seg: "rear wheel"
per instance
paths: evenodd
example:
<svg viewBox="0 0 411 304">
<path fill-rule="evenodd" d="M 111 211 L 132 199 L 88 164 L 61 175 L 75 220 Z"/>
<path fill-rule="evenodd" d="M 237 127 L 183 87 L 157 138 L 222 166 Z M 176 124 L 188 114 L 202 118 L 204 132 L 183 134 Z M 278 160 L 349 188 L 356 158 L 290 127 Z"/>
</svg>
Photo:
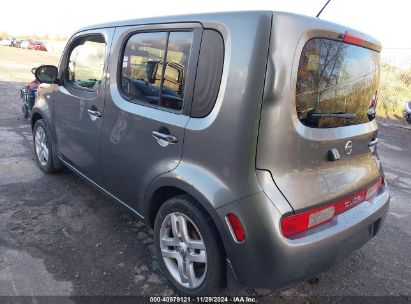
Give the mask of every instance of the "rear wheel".
<svg viewBox="0 0 411 304">
<path fill-rule="evenodd" d="M 33 133 L 34 151 L 36 158 L 36 160 L 41 170 L 47 173 L 51 173 L 56 172 L 58 168 L 54 165 L 53 160 L 53 149 L 49 135 L 45 124 L 43 120 L 39 118 L 36 122 L 33 129 Z"/>
<path fill-rule="evenodd" d="M 154 231 L 156 250 L 163 271 L 169 280 L 180 293 L 188 295 L 195 295 L 216 294 L 224 287 L 225 281 L 225 262 L 224 253 L 218 232 L 212 220 L 208 214 L 198 206 L 196 201 L 191 197 L 187 195 L 181 195 L 170 199 L 162 205 L 156 217 Z"/>
</svg>

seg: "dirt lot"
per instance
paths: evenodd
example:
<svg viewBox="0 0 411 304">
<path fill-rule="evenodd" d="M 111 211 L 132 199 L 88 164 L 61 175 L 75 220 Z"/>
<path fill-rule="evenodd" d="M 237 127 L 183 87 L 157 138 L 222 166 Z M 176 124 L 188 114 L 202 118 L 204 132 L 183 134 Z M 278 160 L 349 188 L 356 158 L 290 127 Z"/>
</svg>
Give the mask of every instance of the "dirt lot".
<svg viewBox="0 0 411 304">
<path fill-rule="evenodd" d="M 44 175 L 35 165 L 29 121 L 23 119 L 20 108 L 19 89 L 24 83 L 32 79 L 30 68 L 43 63 L 56 63 L 59 58 L 40 52 L 0 47 L 0 296 L 21 295 L 32 296 L 57 295 L 173 295 L 174 291 L 161 275 L 158 264 L 154 256 L 152 231 L 122 208 L 112 203 L 72 173 L 68 171 L 52 175 Z M 263 298 L 274 296 L 278 299 L 301 299 L 304 303 L 307 299 L 300 296 L 332 296 L 365 295 L 372 296 L 411 295 L 411 134 L 411 130 L 398 123 L 386 121 L 381 125 L 379 150 L 392 195 L 390 211 L 381 232 L 365 246 L 318 277 L 318 283 L 312 284 L 305 282 L 292 285 L 280 290 L 244 290 L 237 292 Z"/>
</svg>

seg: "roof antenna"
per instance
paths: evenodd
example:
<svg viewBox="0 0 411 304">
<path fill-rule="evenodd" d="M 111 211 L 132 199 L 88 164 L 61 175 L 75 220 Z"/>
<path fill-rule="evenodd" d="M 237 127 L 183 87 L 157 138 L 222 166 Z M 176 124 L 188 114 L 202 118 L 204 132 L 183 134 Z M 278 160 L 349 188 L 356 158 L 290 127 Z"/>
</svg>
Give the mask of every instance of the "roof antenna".
<svg viewBox="0 0 411 304">
<path fill-rule="evenodd" d="M 331 0 L 328 0 L 322 8 L 318 13 L 316 16 L 316 18 L 319 18 L 320 15 L 329 3 Z"/>
</svg>

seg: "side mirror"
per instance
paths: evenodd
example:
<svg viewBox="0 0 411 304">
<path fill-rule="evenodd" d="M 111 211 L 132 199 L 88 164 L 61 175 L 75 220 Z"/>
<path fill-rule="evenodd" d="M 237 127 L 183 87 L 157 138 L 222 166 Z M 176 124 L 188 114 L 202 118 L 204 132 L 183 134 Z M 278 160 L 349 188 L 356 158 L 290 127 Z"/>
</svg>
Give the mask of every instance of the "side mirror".
<svg viewBox="0 0 411 304">
<path fill-rule="evenodd" d="M 50 84 L 54 83 L 58 83 L 58 77 L 57 79 L 58 73 L 58 69 L 56 66 L 50 65 L 45 65 L 38 67 L 35 71 L 35 78 L 41 83 L 46 83 Z"/>
</svg>

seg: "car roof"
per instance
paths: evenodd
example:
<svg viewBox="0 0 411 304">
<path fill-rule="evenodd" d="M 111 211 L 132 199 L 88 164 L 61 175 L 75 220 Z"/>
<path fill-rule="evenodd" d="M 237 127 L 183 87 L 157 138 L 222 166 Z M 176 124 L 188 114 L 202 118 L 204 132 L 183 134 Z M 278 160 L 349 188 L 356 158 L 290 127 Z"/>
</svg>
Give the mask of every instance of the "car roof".
<svg viewBox="0 0 411 304">
<path fill-rule="evenodd" d="M 235 19 L 244 19 L 255 17 L 259 17 L 264 15 L 269 16 L 274 16 L 278 18 L 285 17 L 285 18 L 290 17 L 298 19 L 308 19 L 313 22 L 323 26 L 329 27 L 331 29 L 346 30 L 361 34 L 366 40 L 371 41 L 377 45 L 381 45 L 380 41 L 374 37 L 352 28 L 331 22 L 322 19 L 309 16 L 286 12 L 263 10 L 256 10 L 254 11 L 245 11 L 221 12 L 180 15 L 134 19 L 111 22 L 97 24 L 84 27 L 75 32 L 76 33 L 84 31 L 102 28 L 118 27 L 138 25 L 167 23 L 188 22 L 198 22 L 204 24 L 204 23 L 213 22 L 224 23 L 224 21 Z"/>
<path fill-rule="evenodd" d="M 244 18 L 253 16 L 258 15 L 263 15 L 272 14 L 272 11 L 240 11 L 236 12 L 226 12 L 204 13 L 198 14 L 176 15 L 167 16 L 125 20 L 98 24 L 87 26 L 78 31 L 82 31 L 100 28 L 114 27 L 118 27 L 131 25 L 163 23 L 186 22 L 205 22 L 215 20 L 220 20 L 228 18 L 239 17 Z"/>
</svg>

